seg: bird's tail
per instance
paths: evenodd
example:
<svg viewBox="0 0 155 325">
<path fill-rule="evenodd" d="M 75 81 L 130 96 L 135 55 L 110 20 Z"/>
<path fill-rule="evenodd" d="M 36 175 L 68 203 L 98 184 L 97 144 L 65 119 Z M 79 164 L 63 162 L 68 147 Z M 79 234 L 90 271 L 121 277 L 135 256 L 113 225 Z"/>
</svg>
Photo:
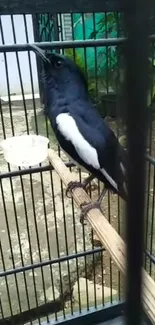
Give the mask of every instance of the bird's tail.
<svg viewBox="0 0 155 325">
<path fill-rule="evenodd" d="M 126 148 L 125 150 L 119 143 L 119 160 L 118 158 L 119 164 L 119 174 L 118 189 L 118 193 L 121 198 L 126 201 L 127 201 L 128 197 L 128 185 L 127 172 L 128 156 Z"/>
<path fill-rule="evenodd" d="M 121 198 L 125 201 L 127 201 L 128 197 L 127 186 L 125 181 L 118 189 L 118 193 Z"/>
</svg>

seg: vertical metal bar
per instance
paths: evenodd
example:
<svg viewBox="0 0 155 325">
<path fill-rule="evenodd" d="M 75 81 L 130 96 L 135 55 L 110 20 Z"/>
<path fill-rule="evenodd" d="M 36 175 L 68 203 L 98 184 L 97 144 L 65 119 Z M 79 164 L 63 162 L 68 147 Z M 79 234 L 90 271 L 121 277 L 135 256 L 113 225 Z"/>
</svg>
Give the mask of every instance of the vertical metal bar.
<svg viewBox="0 0 155 325">
<path fill-rule="evenodd" d="M 39 42 L 40 40 L 39 22 L 39 15 L 40 17 L 40 21 L 41 19 L 41 15 L 39 14 L 33 14 L 32 17 L 33 26 L 34 36 L 34 40 L 35 42 Z M 42 66 L 40 58 L 39 59 L 37 55 L 36 57 L 37 73 L 38 78 L 38 82 L 40 98 L 41 105 L 43 105 L 44 104 L 43 93 L 42 85 L 40 76 L 41 72 L 41 68 Z"/>
<path fill-rule="evenodd" d="M 109 47 L 106 47 L 106 94 L 109 94 L 109 70 L 108 66 L 109 62 Z M 108 20 L 107 13 L 103 14 L 105 15 L 105 38 L 108 38 L 108 31 L 107 24 Z"/>
<path fill-rule="evenodd" d="M 36 56 L 37 69 L 39 90 L 40 98 L 40 103 L 43 109 L 43 113 L 45 108 L 44 105 L 44 92 L 42 82 L 42 62 L 38 56 Z M 35 16 L 34 14 L 32 20 L 33 18 L 34 33 L 34 37 L 35 41 L 43 41 L 43 37 L 42 33 L 40 36 L 39 25 L 39 18 L 40 20 L 40 21 L 44 26 L 45 22 L 45 14 L 36 14 Z M 37 117 L 36 110 L 36 105 L 34 95 L 34 89 L 32 77 L 32 67 L 30 67 L 30 74 L 32 89 L 33 98 L 34 116 L 35 120 L 36 132 L 38 132 L 39 134 Z M 49 131 L 48 120 L 46 115 L 44 115 L 45 120 L 46 132 L 46 136 L 49 137 Z M 24 22 L 26 34 L 27 43 L 28 41 L 28 30 L 26 18 L 25 17 L 27 16 L 24 16 Z M 48 14 L 48 25 L 50 22 L 50 15 L 52 14 Z M 45 30 L 45 39 L 47 42 L 46 31 L 46 27 Z M 29 58 L 30 63 L 31 61 L 30 52 L 29 54 L 28 52 Z M 48 35 L 49 41 L 51 40 L 50 33 Z"/>
<path fill-rule="evenodd" d="M 109 62 L 109 47 L 106 47 L 106 94 L 109 94 L 109 66 L 108 68 Z M 110 300 L 112 304 L 113 299 L 112 298 L 112 277 L 113 279 L 112 274 L 113 270 L 112 266 L 112 262 L 111 258 L 109 258 L 109 262 L 110 266 L 109 264 L 110 272 Z M 111 222 L 111 212 L 110 195 L 110 191 L 108 191 L 108 218 L 110 224 Z M 107 24 L 108 22 L 108 18 L 107 13 L 103 14 L 105 15 L 105 37 L 108 38 L 108 28 Z"/>
<path fill-rule="evenodd" d="M 7 294 L 8 302 L 8 306 L 11 316 L 13 316 L 13 308 L 11 300 L 9 287 L 8 280 L 7 276 L 5 276 L 5 281 Z M 2 254 L 0 254 L 2 262 L 3 269 L 4 271 L 6 270 L 4 256 L 2 246 L 0 241 L 0 253 Z"/>
<path fill-rule="evenodd" d="M 36 134 L 38 134 L 38 126 L 36 110 L 36 106 L 34 90 L 33 73 L 32 65 L 31 60 L 30 52 L 28 50 L 28 60 L 29 64 L 30 78 L 31 83 L 32 97 L 33 107 L 35 123 L 36 130 Z M 28 29 L 27 25 L 27 21 L 26 17 L 28 17 L 24 14 L 23 16 L 25 32 L 26 41 L 28 44 L 29 40 Z"/>
<path fill-rule="evenodd" d="M 13 182 L 11 177 L 10 180 L 10 185 L 11 189 L 12 199 L 14 214 L 15 223 L 16 227 L 18 242 L 19 246 L 20 256 L 22 264 L 24 264 L 24 260 L 23 255 L 22 246 L 20 234 L 20 230 L 18 222 L 17 210 L 15 198 L 14 191 Z M 17 278 L 15 278 L 17 294 L 20 308 L 20 312 L 22 311 L 21 304 L 21 300 L 19 287 L 18 283 Z M 29 301 L 28 296 L 26 296 L 27 298 L 27 303 L 29 307 Z M 25 284 L 25 290 L 26 288 L 26 282 Z M 13 253 L 13 248 L 12 251 Z"/>
<path fill-rule="evenodd" d="M 112 265 L 112 260 L 113 259 L 109 258 L 109 265 L 110 273 L 109 278 L 110 276 L 110 299 L 111 303 L 113 302 L 112 295 L 112 274 L 113 270 Z M 111 212 L 110 197 L 110 193 L 108 189 L 108 220 L 110 224 L 111 222 Z"/>
<path fill-rule="evenodd" d="M 12 196 L 14 213 L 15 217 L 15 221 L 18 239 L 20 251 L 20 255 L 22 263 L 23 265 L 23 255 L 20 236 L 20 232 L 18 223 L 17 212 L 14 194 L 13 183 L 11 177 L 10 179 L 10 183 Z M 21 72 L 19 58 L 18 53 L 16 53 L 17 65 L 18 69 L 19 77 L 23 99 L 23 103 L 24 107 L 26 124 L 27 128 L 27 132 L 29 133 L 28 119 L 27 118 L 26 104 L 24 96 L 24 90 L 23 85 Z M 16 43 L 16 36 L 14 22 L 14 18 L 11 14 L 11 19 L 12 31 L 13 35 L 14 43 Z M 15 276 L 15 280 L 17 293 L 19 303 L 20 311 L 21 309 L 21 300 L 19 288 L 17 279 Z M 25 273 L 24 275 L 24 279 L 26 294 L 28 307 L 29 309 L 29 299 L 27 289 Z M 10 117 L 12 117 L 12 112 L 10 104 Z M 13 119 L 12 121 L 12 128 L 13 126 Z M 3 29 L 1 31 L 3 34 Z M 10 167 L 9 165 L 9 169 L 10 171 Z M 4 43 L 4 38 L 3 41 Z"/>
<path fill-rule="evenodd" d="M 96 291 L 95 276 L 96 278 L 95 273 L 95 258 L 94 254 L 92 254 L 93 262 L 93 272 L 94 288 L 94 305 L 96 309 L 97 306 Z M 88 80 L 88 71 L 87 54 L 87 50 L 85 46 L 84 48 L 84 54 L 85 68 L 85 72 Z M 81 16 L 82 14 L 82 23 L 83 37 L 85 41 L 86 38 L 86 33 L 85 18 L 85 14 L 82 13 Z M 92 244 L 92 249 L 93 247 L 93 230 L 91 230 Z M 92 196 L 91 189 L 91 185 L 89 191 L 90 197 Z M 93 20 L 93 17 L 92 18 Z"/>
<path fill-rule="evenodd" d="M 89 310 L 89 301 L 88 288 L 87 271 L 87 263 L 86 258 L 84 255 L 85 270 L 86 286 L 86 292 L 87 306 L 87 310 Z M 75 39 L 74 30 L 74 24 L 73 15 L 71 12 L 71 25 L 72 33 L 72 37 L 73 41 Z M 80 290 L 79 277 L 78 279 L 78 291 L 79 305 L 79 309 L 81 312 L 81 299 Z M 82 230 L 83 240 L 83 249 L 86 250 L 85 237 L 85 230 L 83 226 Z M 77 49 L 73 48 L 73 60 L 76 61 L 76 50 Z M 80 182 L 82 178 L 81 174 L 81 170 L 79 169 L 79 178 Z M 76 230 L 75 225 L 74 223 L 74 227 L 75 239 L 76 237 Z M 77 245 L 75 242 L 75 248 L 77 253 Z M 79 272 L 78 273 L 78 268 L 77 271 L 77 276 Z M 75 217 L 74 215 L 74 219 L 75 221 Z M 77 264 L 78 266 L 78 262 L 77 260 Z"/>
<path fill-rule="evenodd" d="M 41 248 L 39 234 L 38 226 L 37 222 L 37 218 L 35 206 L 35 202 L 34 189 L 33 179 L 31 173 L 30 175 L 30 184 L 31 192 L 32 204 L 34 220 L 35 230 L 37 242 L 38 254 L 39 260 L 41 263 L 42 259 L 41 252 Z M 46 298 L 45 283 L 44 275 L 43 271 L 43 267 L 41 267 L 41 275 L 43 291 L 44 297 L 45 302 L 46 300 Z M 48 318 L 47 316 L 47 320 L 48 322 Z"/>
<path fill-rule="evenodd" d="M 2 301 L 0 297 L 0 312 L 2 316 L 2 320 L 4 318 L 4 314 L 3 310 Z M 1 244 L 0 243 L 0 245 L 1 245 Z"/>
<path fill-rule="evenodd" d="M 64 38 L 63 27 L 64 29 L 63 20 L 63 14 L 59 14 L 60 29 L 60 36 L 62 41 L 66 40 Z M 61 51 L 63 55 L 64 53 L 64 49 L 62 47 Z"/>
<path fill-rule="evenodd" d="M 88 275 L 87 262 L 86 257 L 84 257 L 85 261 L 85 272 L 86 284 L 86 288 L 87 304 L 87 310 L 89 310 L 89 293 L 88 280 L 87 280 L 88 278 L 87 273 Z M 86 77 L 88 78 L 88 74 L 87 57 L 87 51 L 85 46 L 84 48 L 84 64 Z M 85 26 L 85 24 L 84 13 L 81 13 L 81 19 L 82 25 L 83 37 L 84 41 L 86 39 Z M 85 234 L 85 230 L 84 226 L 82 226 L 83 234 L 83 246 L 85 252 L 86 249 L 86 243 Z M 81 176 L 81 170 L 79 170 L 80 174 L 80 178 Z M 94 289 L 94 296 L 96 292 Z"/>
<path fill-rule="evenodd" d="M 98 60 L 97 49 L 99 48 L 95 47 L 94 46 L 94 50 L 95 64 L 95 92 L 96 100 L 96 104 L 98 104 L 99 100 L 99 94 L 98 79 Z M 93 25 L 94 39 L 96 39 L 96 32 L 97 28 L 96 19 L 96 15 L 97 14 L 93 13 Z M 100 183 L 98 180 L 98 195 L 100 195 Z M 90 193 L 91 195 L 91 190 Z"/>
<path fill-rule="evenodd" d="M 147 131 L 147 103 L 148 69 L 148 19 L 150 11 L 150 3 L 143 0 L 126 0 L 127 10 L 125 13 L 125 22 L 128 38 L 125 50 L 126 64 L 127 107 L 127 112 L 126 116 L 127 122 L 128 154 L 129 154 L 128 165 L 128 191 L 127 214 L 127 223 L 126 227 L 127 237 L 127 304 L 126 308 L 127 324 L 130 325 L 140 325 L 142 316 L 142 306 L 141 295 L 142 275 L 141 270 L 143 258 L 144 213 L 144 201 L 145 179 L 145 155 Z"/>
<path fill-rule="evenodd" d="M 64 195 L 63 190 L 63 184 L 61 180 L 60 182 L 61 188 L 61 192 L 62 208 L 63 215 L 64 231 L 65 239 L 66 253 L 67 257 L 69 254 L 68 242 L 67 233 L 66 216 L 65 209 Z M 72 298 L 71 285 L 71 281 L 70 268 L 69 261 L 67 261 L 68 277 L 69 287 L 70 293 L 69 291 L 71 306 L 71 313 L 73 316 L 73 307 Z"/>
<path fill-rule="evenodd" d="M 116 85 L 115 83 L 116 90 L 116 94 L 121 91 L 119 88 L 121 86 L 120 79 L 120 59 L 121 58 L 117 57 L 116 70 L 117 68 L 116 77 Z M 120 202 L 120 198 L 121 197 L 117 196 L 117 209 L 118 227 L 118 232 L 120 235 L 121 227 L 121 215 Z M 120 29 L 121 25 L 120 24 L 120 13 L 116 13 L 115 15 L 117 30 L 117 36 L 119 39 L 120 35 Z M 121 117 L 117 115 L 121 114 L 120 113 L 119 106 L 118 108 L 119 104 L 120 103 L 116 103 L 116 107 L 117 123 L 117 137 L 119 137 L 119 134 L 120 132 L 118 119 Z M 118 298 L 120 301 L 121 297 L 121 274 L 119 270 L 118 271 Z"/>
<path fill-rule="evenodd" d="M 54 185 L 53 178 L 53 174 L 51 170 L 50 173 L 51 188 L 52 200 L 53 208 L 54 220 L 55 230 L 56 238 L 56 242 L 57 252 L 58 258 L 60 257 L 60 253 L 59 240 L 58 232 L 57 219 L 56 213 L 55 196 Z M 60 283 L 60 292 L 62 298 L 63 296 L 63 290 L 62 277 L 61 264 L 59 261 L 59 267 Z M 66 315 L 64 305 L 63 307 L 63 316 L 65 320 Z"/>
<path fill-rule="evenodd" d="M 19 55 L 16 51 L 15 56 L 16 54 L 17 65 L 19 77 L 21 89 L 22 96 L 23 102 L 24 111 L 25 115 L 25 120 L 26 124 L 27 132 L 29 135 L 29 130 L 28 119 L 26 105 L 24 90 L 24 88 L 22 78 L 21 70 L 20 65 Z M 14 17 L 15 16 L 11 15 L 11 19 L 12 31 L 13 35 L 14 43 L 17 44 L 16 37 L 15 27 L 14 22 Z"/>
<path fill-rule="evenodd" d="M 7 56 L 5 52 L 4 53 L 4 62 L 5 64 L 6 78 L 7 87 L 8 97 L 9 106 L 10 120 L 12 132 L 12 136 L 13 135 L 15 134 L 14 129 L 13 120 L 11 104 L 10 89 L 10 85 L 9 78 L 8 69 Z M 0 15 L 0 30 L 2 41 L 3 46 L 5 44 L 4 35 L 2 21 L 2 20 Z"/>
<path fill-rule="evenodd" d="M 74 26 L 73 13 L 71 13 L 71 23 L 72 37 L 73 42 L 75 38 L 75 36 L 74 33 L 75 35 L 74 30 Z M 75 53 L 75 48 L 71 49 L 73 50 L 73 59 L 75 62 L 76 51 Z"/>
<path fill-rule="evenodd" d="M 3 187 L 2 180 L 0 180 L 0 184 L 2 197 L 4 211 L 5 215 L 5 219 L 7 231 L 9 242 L 10 250 L 12 261 L 13 268 L 15 268 L 15 262 L 14 258 L 13 247 L 10 233 L 11 234 L 8 217 L 7 211 L 5 198 L 4 191 Z M 20 312 L 22 311 L 21 304 L 21 299 L 20 294 L 19 287 L 17 279 L 17 274 L 15 274 L 14 279 L 15 279 L 16 291 L 18 300 L 18 304 Z M 21 246 L 19 234 L 19 230 L 17 227 L 18 244 L 19 242 L 20 251 L 20 255 L 22 254 L 21 251 Z M 3 256 L 2 261 L 3 259 L 3 267 L 5 270 L 5 261 L 2 249 L 1 251 L 1 256 Z M 16 209 L 15 211 L 14 209 L 15 216 L 16 228 L 17 226 L 17 220 Z M 15 209 L 15 205 L 14 198 L 13 199 L 13 208 Z M 11 193 L 12 191 L 12 184 L 10 182 L 11 189 Z M 6 283 L 7 285 L 7 282 Z"/>
<path fill-rule="evenodd" d="M 52 259 L 50 245 L 49 233 L 48 228 L 47 216 L 46 205 L 45 194 L 44 185 L 43 172 L 40 172 L 41 183 L 42 195 L 43 205 L 44 213 L 45 227 L 47 240 L 48 256 L 50 260 Z M 52 290 L 54 301 L 55 299 L 54 282 L 53 275 L 53 270 L 51 264 L 50 266 L 50 272 L 51 278 Z M 55 312 L 55 317 L 56 319 L 57 315 Z"/>
<path fill-rule="evenodd" d="M 152 170 L 151 165 L 148 161 L 147 166 L 148 166 L 147 175 L 147 195 L 146 202 L 147 200 L 146 208 L 146 212 L 145 231 L 145 239 L 144 243 L 145 247 L 143 248 L 147 249 L 149 244 L 149 225 L 150 211 L 149 213 L 151 202 L 150 193 L 150 189 L 152 177 Z M 152 153 L 152 145 L 153 147 L 152 138 L 153 129 L 152 116 L 153 118 L 152 109 L 152 104 L 150 108 L 149 106 L 149 114 L 150 112 L 149 121 L 149 126 L 148 124 L 149 129 L 148 133 L 149 137 L 149 154 L 151 157 Z M 151 64 L 153 65 L 154 58 L 154 54 L 155 48 L 154 43 L 152 44 L 151 55 Z M 154 82 L 153 77 L 152 75 L 151 86 L 151 102 L 153 98 Z M 147 255 L 145 255 L 144 265 L 146 269 L 147 263 Z"/>
<path fill-rule="evenodd" d="M 32 246 L 30 232 L 29 225 L 28 214 L 26 201 L 24 185 L 23 180 L 23 178 L 24 177 L 20 176 L 21 188 L 22 190 L 23 202 L 25 214 L 26 227 L 29 244 L 30 261 L 32 265 L 33 263 Z M 38 308 L 38 302 L 37 293 L 36 282 L 35 277 L 34 270 L 32 270 L 33 283 L 34 289 L 35 299 L 36 305 Z M 41 323 L 40 319 L 38 319 L 39 321 L 39 325 L 41 324 Z M 28 303 L 28 308 L 29 306 L 29 301 Z M 23 265 L 23 262 L 22 263 Z"/>
<path fill-rule="evenodd" d="M 59 25 L 58 18 L 58 14 L 54 14 L 56 15 L 53 15 L 53 21 L 54 35 L 54 41 L 59 41 Z M 60 51 L 58 48 L 57 50 L 58 54 Z"/>
<path fill-rule="evenodd" d="M 75 215 L 74 206 L 74 202 L 73 198 L 71 198 L 72 210 L 72 216 L 73 228 L 74 244 L 75 254 L 77 254 L 77 242 L 76 225 Z M 80 290 L 80 286 L 79 277 L 80 279 L 79 270 L 78 259 L 77 257 L 75 258 L 76 262 L 76 268 L 77 280 L 78 296 L 79 312 L 80 314 L 82 309 L 81 306 L 81 301 Z M 73 23 L 72 26 L 72 37 L 74 37 L 73 34 L 74 34 L 73 29 Z M 73 49 L 73 56 L 75 56 L 75 49 Z M 72 18 L 73 19 L 72 15 L 71 14 L 71 22 L 73 22 Z M 70 171 L 72 171 L 72 169 L 70 166 Z"/>
<path fill-rule="evenodd" d="M 104 255 L 103 254 L 105 253 L 101 252 L 101 273 L 102 287 L 102 303 L 104 307 L 105 301 L 104 284 L 105 282 L 104 279 L 104 271 L 103 267 L 104 263 L 104 257 L 103 259 Z"/>
<path fill-rule="evenodd" d="M 74 202 L 72 197 L 71 201 L 72 199 L 72 212 L 73 222 L 73 226 L 74 240 L 75 252 L 77 255 L 77 243 L 76 228 L 75 214 L 74 209 Z M 78 293 L 78 297 L 79 309 L 80 314 L 81 312 L 81 303 L 80 288 L 79 277 L 80 277 L 79 273 L 78 258 L 76 258 L 76 265 L 77 277 Z"/>
<path fill-rule="evenodd" d="M 3 138 L 6 139 L 5 123 L 4 122 L 3 109 L 1 104 L 1 100 L 0 103 L 0 113 L 2 128 L 3 134 Z"/>
<path fill-rule="evenodd" d="M 155 220 L 154 219 L 155 214 L 154 210 L 155 206 L 155 167 L 153 167 L 153 186 L 152 201 L 152 211 L 150 223 L 151 223 L 151 231 L 150 246 L 150 254 L 154 253 L 153 252 L 153 245 L 154 225 Z M 149 272 L 152 277 L 152 263 L 150 259 L 149 266 Z"/>
</svg>

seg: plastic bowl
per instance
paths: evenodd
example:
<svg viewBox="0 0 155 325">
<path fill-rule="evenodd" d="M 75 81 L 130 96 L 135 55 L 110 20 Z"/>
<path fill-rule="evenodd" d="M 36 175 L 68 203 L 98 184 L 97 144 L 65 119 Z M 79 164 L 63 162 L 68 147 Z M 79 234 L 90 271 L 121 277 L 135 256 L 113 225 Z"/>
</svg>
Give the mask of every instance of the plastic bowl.
<svg viewBox="0 0 155 325">
<path fill-rule="evenodd" d="M 37 165 L 42 162 L 47 158 L 48 151 L 48 147 L 49 139 L 45 137 L 38 135 L 20 135 L 22 136 L 18 136 L 10 137 L 4 140 L 0 144 L 3 150 L 4 157 L 7 162 L 15 166 L 22 167 L 26 167 L 33 166 Z"/>
</svg>

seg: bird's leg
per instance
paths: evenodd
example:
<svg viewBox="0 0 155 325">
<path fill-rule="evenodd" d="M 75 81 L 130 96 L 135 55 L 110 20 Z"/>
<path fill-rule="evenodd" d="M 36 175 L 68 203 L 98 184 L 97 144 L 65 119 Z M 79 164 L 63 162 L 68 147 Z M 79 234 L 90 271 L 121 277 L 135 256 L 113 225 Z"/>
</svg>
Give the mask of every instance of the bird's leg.
<svg viewBox="0 0 155 325">
<path fill-rule="evenodd" d="M 85 219 L 87 214 L 91 209 L 96 208 L 100 209 L 101 211 L 101 203 L 106 193 L 107 189 L 105 188 L 104 188 L 101 193 L 99 197 L 96 202 L 86 203 L 85 203 L 80 206 L 82 211 L 80 215 L 80 223 L 84 224 L 84 219 Z M 85 191 L 87 186 L 87 185 L 96 177 L 92 175 L 92 174 L 86 178 L 82 183 L 78 181 L 74 181 L 69 183 L 66 190 L 66 196 L 70 198 L 70 196 L 68 196 L 68 192 L 70 192 L 74 189 L 79 187 L 84 189 Z"/>
<path fill-rule="evenodd" d="M 100 195 L 99 196 L 98 200 L 96 201 L 99 202 L 101 204 L 102 201 L 107 191 L 108 190 L 104 187 Z"/>
<path fill-rule="evenodd" d="M 67 194 L 70 192 L 75 188 L 81 187 L 82 188 L 85 190 L 86 190 L 87 185 L 96 177 L 92 175 L 92 174 L 86 178 L 83 182 L 83 183 L 77 181 L 71 182 L 68 184 L 66 191 L 66 195 L 69 199 L 71 197 Z"/>
<path fill-rule="evenodd" d="M 66 195 L 69 199 L 70 198 L 72 197 L 68 195 L 70 191 L 71 193 L 73 189 L 77 188 L 81 188 L 85 189 L 85 185 L 82 185 L 84 184 L 78 181 L 72 181 L 70 182 L 69 183 L 66 190 Z"/>
<path fill-rule="evenodd" d="M 80 207 L 82 211 L 80 215 L 80 223 L 84 225 L 85 225 L 84 221 L 86 218 L 87 213 L 92 209 L 93 209 L 97 208 L 101 210 L 100 204 L 97 200 L 96 202 L 86 203 L 81 204 Z"/>
<path fill-rule="evenodd" d="M 80 223 L 84 224 L 84 221 L 86 217 L 86 215 L 91 209 L 96 208 L 100 209 L 101 211 L 101 203 L 107 191 L 107 188 L 106 190 L 105 186 L 101 193 L 99 197 L 96 202 L 86 203 L 88 204 L 83 204 L 80 206 L 82 210 L 81 214 L 80 215 Z"/>
<path fill-rule="evenodd" d="M 96 177 L 92 174 L 88 176 L 83 182 L 83 184 L 85 187 L 86 189 L 87 185 Z"/>
</svg>

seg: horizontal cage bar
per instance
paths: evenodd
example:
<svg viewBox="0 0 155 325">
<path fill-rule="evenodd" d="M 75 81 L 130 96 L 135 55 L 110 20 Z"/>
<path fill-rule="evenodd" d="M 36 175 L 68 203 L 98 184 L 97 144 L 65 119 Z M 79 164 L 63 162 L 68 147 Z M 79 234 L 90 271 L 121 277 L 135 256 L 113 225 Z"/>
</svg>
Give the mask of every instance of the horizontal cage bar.
<svg viewBox="0 0 155 325">
<path fill-rule="evenodd" d="M 40 172 L 44 172 L 52 170 L 54 170 L 53 166 L 52 165 L 49 165 L 45 166 L 41 166 L 34 168 L 30 168 L 22 169 L 14 171 L 9 171 L 5 173 L 1 173 L 0 176 L 0 180 L 2 179 L 14 177 L 26 175 L 30 174 L 34 174 Z M 147 155 L 146 158 L 147 161 L 154 166 L 155 166 L 155 159 L 152 157 Z M 69 163 L 65 163 L 66 167 L 70 168 L 71 167 L 75 167 L 75 164 L 71 162 L 67 162 Z"/>
<path fill-rule="evenodd" d="M 43 42 L 36 42 L 32 44 L 31 43 L 17 44 L 0 45 L 0 53 L 10 52 L 17 51 L 27 51 L 27 50 L 31 51 L 33 50 L 29 47 L 34 44 L 39 47 L 43 49 L 52 49 L 71 48 L 75 48 L 90 47 L 107 46 L 105 47 L 111 46 L 115 46 L 119 45 L 120 46 L 127 42 L 126 41 L 127 39 L 123 37 L 121 38 L 111 38 L 92 40 L 81 40 L 67 41 L 63 41 Z M 149 36 L 150 41 L 155 41 L 155 34 Z"/>
<path fill-rule="evenodd" d="M 44 42 L 39 42 L 41 43 L 35 42 L 34 44 L 39 47 L 43 49 L 66 48 L 74 48 L 89 47 L 108 46 L 120 45 L 124 43 L 127 40 L 124 38 L 109 38 L 107 39 L 89 40 L 69 41 L 64 41 Z M 20 44 L 4 45 L 0 45 L 0 52 L 6 52 L 19 51 L 23 51 L 27 50 L 32 51 L 32 48 L 30 48 L 31 44 L 30 43 L 28 44 Z M 154 37 L 155 39 L 155 34 Z"/>
<path fill-rule="evenodd" d="M 52 165 L 48 165 L 46 166 L 42 166 L 34 168 L 20 169 L 22 170 L 10 171 L 5 173 L 1 173 L 0 175 L 0 179 L 2 179 L 10 177 L 15 177 L 24 175 L 33 174 L 40 172 L 45 172 L 50 170 L 54 170 L 53 166 Z M 69 162 L 65 164 L 66 166 L 70 168 L 70 167 L 74 167 L 75 165 L 73 163 Z"/>
<path fill-rule="evenodd" d="M 0 277 L 7 276 L 13 274 L 15 274 L 20 273 L 24 271 L 33 270 L 40 267 L 47 266 L 59 263 L 66 261 L 67 261 L 81 257 L 84 257 L 92 254 L 99 253 L 105 251 L 105 248 L 101 248 L 103 247 L 86 251 L 84 251 L 79 253 L 73 254 L 67 256 L 63 256 L 58 258 L 56 258 L 52 260 L 41 262 L 30 265 L 25 266 L 23 267 L 19 267 L 15 269 L 5 270 L 7 271 L 0 272 Z"/>
<path fill-rule="evenodd" d="M 91 0 L 93 1 L 85 0 L 71 0 L 67 1 L 61 0 L 46 0 L 46 3 L 41 0 L 36 1 L 34 0 L 28 1 L 30 0 L 23 0 L 22 2 L 19 0 L 5 1 L 7 0 L 1 0 L 0 3 L 0 13 L 3 14 L 10 14 L 10 12 L 13 14 L 21 14 L 44 13 L 45 9 L 45 7 L 47 12 L 58 13 L 70 13 L 75 12 L 73 13 L 84 12 L 103 12 L 101 11 L 108 12 L 112 11 L 119 12 L 124 11 L 126 10 L 126 6 L 124 2 L 125 1 L 119 0 L 103 1 L 99 0 Z"/>
</svg>

